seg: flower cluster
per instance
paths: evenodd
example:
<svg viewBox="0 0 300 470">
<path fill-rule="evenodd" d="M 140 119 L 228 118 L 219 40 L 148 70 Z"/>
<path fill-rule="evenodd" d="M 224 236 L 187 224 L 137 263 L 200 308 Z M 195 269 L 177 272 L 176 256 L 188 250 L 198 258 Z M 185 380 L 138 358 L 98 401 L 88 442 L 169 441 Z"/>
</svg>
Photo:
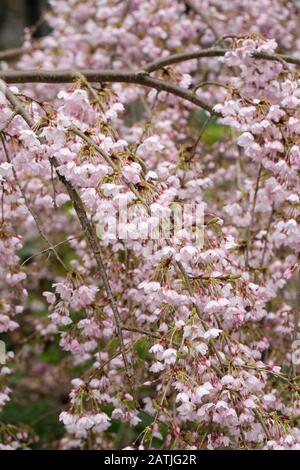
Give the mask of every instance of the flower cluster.
<svg viewBox="0 0 300 470">
<path fill-rule="evenodd" d="M 277 0 L 220 2 L 216 0 L 194 1 L 194 8 L 174 0 L 130 1 L 53 1 L 47 19 L 54 32 L 35 43 L 27 32 L 24 45 L 32 48 L 17 62 L 17 69 L 29 68 L 66 69 L 130 69 L 142 71 L 146 64 L 174 53 L 211 46 L 220 37 L 230 36 L 230 49 L 221 57 L 206 57 L 200 64 L 194 59 L 154 70 L 152 77 L 179 87 L 181 97 L 194 88 L 193 96 L 211 101 L 216 119 L 199 112 L 195 105 L 169 92 L 145 88 L 134 83 L 91 84 L 78 72 L 71 86 L 47 84 L 11 86 L 8 93 L 0 93 L 0 333 L 7 333 L 18 358 L 19 371 L 41 371 L 40 388 L 62 389 L 69 402 L 57 414 L 67 433 L 52 445 L 62 449 L 81 448 L 110 449 L 117 429 L 132 428 L 119 439 L 125 448 L 185 448 L 300 449 L 300 434 L 296 424 L 300 413 L 299 388 L 291 344 L 299 338 L 297 293 L 299 289 L 300 215 L 300 82 L 294 66 L 286 63 L 276 52 L 296 51 L 300 44 L 296 35 L 295 2 Z M 10 369 L 4 365 L 0 370 L 0 407 L 4 407 L 11 395 Z M 4 438 L 2 448 L 26 447 L 31 433 L 16 431 L 16 439 Z M 59 365 L 41 363 L 40 358 L 51 344 L 62 356 Z M 180 227 L 177 216 L 187 207 L 201 207 L 201 221 L 190 211 Z M 8 95 L 12 94 L 22 112 L 17 113 Z M 206 120 L 200 131 L 198 121 Z"/>
</svg>

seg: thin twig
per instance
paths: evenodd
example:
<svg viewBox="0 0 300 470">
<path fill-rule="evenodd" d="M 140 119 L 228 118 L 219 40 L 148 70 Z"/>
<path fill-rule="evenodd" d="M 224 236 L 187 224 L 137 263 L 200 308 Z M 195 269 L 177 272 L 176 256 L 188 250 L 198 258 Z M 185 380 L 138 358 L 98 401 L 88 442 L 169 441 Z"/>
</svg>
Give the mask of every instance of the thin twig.
<svg viewBox="0 0 300 470">
<path fill-rule="evenodd" d="M 121 325 L 121 329 L 127 331 L 139 333 L 146 336 L 153 337 L 153 338 L 161 340 L 162 338 L 161 336 L 150 331 L 145 330 L 133 327 L 129 327 L 125 325 Z"/>
<path fill-rule="evenodd" d="M 266 424 L 263 419 L 262 415 L 260 413 L 257 409 L 254 409 L 254 413 L 256 418 L 259 422 L 260 423 L 267 438 L 269 441 L 271 438 L 271 436 Z"/>
<path fill-rule="evenodd" d="M 26 264 L 31 260 L 36 257 L 40 256 L 50 251 L 52 248 L 48 247 L 50 248 L 46 248 L 39 252 L 32 255 L 24 260 L 21 265 L 22 266 Z M 81 238 L 78 236 L 76 237 L 71 237 L 60 242 L 54 245 L 54 248 L 56 248 L 74 239 L 76 239 Z"/>
<path fill-rule="evenodd" d="M 20 47 L 22 48 L 13 48 L 0 51 L 0 60 L 4 60 L 4 61 L 12 59 L 20 56 L 26 53 L 29 53 L 33 51 L 35 49 L 33 48 L 26 48 Z"/>
<path fill-rule="evenodd" d="M 3 225 L 4 221 L 4 191 L 5 193 L 4 185 L 4 181 L 1 181 L 1 191 L 2 189 L 1 194 L 1 225 Z"/>
<path fill-rule="evenodd" d="M 12 121 L 17 114 L 16 112 L 13 112 L 9 119 L 8 119 L 4 125 L 0 130 L 0 132 L 4 132 L 5 130 Z"/>
<path fill-rule="evenodd" d="M 158 59 L 148 64 L 144 68 L 144 70 L 150 73 L 161 69 L 168 66 L 187 61 L 191 60 L 196 59 L 211 57 L 223 57 L 227 51 L 227 49 L 207 48 L 209 49 L 201 49 L 195 50 L 191 52 L 178 53 L 170 55 L 161 59 Z"/>
<path fill-rule="evenodd" d="M 261 259 L 260 264 L 261 267 L 263 267 L 266 253 L 268 238 L 269 233 L 271 226 L 275 210 L 274 209 L 274 202 L 272 205 L 272 208 L 268 222 L 266 233 L 266 235 L 263 250 Z"/>
<path fill-rule="evenodd" d="M 49 247 L 49 250 L 51 250 L 65 270 L 68 270 L 64 262 L 56 250 L 54 245 L 50 241 L 43 231 L 38 217 L 31 207 L 28 200 L 26 195 L 20 183 L 15 169 L 11 161 L 5 142 L 5 140 L 2 133 L 0 133 L 0 137 L 2 145 L 6 158 L 7 162 L 12 165 L 12 170 L 14 177 L 15 181 L 24 200 L 27 208 L 33 218 L 39 233 L 41 237 L 42 237 Z"/>
<path fill-rule="evenodd" d="M 113 313 L 117 332 L 120 343 L 126 374 L 133 393 L 134 393 L 134 387 L 133 389 L 131 368 L 126 355 L 122 331 L 120 326 L 121 322 L 121 318 L 119 312 L 110 284 L 102 258 L 100 248 L 99 242 L 94 225 L 89 220 L 82 201 L 76 190 L 71 183 L 64 176 L 59 173 L 59 163 L 55 157 L 50 157 L 49 161 L 55 168 L 59 179 L 65 187 L 73 204 L 76 213 L 86 237 L 88 243 L 94 256 L 100 276 L 104 285 Z M 38 139 L 42 141 L 38 134 L 35 130 L 36 126 L 33 120 L 22 105 L 19 100 L 7 86 L 5 82 L 0 79 L 0 89 L 14 108 L 16 112 L 21 115 L 30 128 L 35 131 Z M 46 239 L 48 244 L 51 243 Z"/>
<path fill-rule="evenodd" d="M 250 221 L 249 225 L 247 229 L 246 238 L 245 262 L 246 267 L 248 267 L 249 263 L 249 252 L 251 241 L 251 232 L 254 220 L 256 203 L 260 180 L 263 168 L 263 166 L 260 162 L 260 164 L 256 180 L 254 195 L 251 211 Z"/>
<path fill-rule="evenodd" d="M 194 4 L 193 0 L 184 0 L 184 3 L 195 13 L 200 16 L 200 17 L 203 21 L 208 27 L 212 32 L 216 40 L 220 39 L 219 38 L 217 31 L 213 25 L 210 20 L 204 12 Z"/>
<path fill-rule="evenodd" d="M 205 120 L 201 128 L 198 136 L 197 139 L 193 145 L 191 151 L 190 150 L 191 155 L 188 160 L 189 164 L 193 158 L 194 157 L 198 146 L 209 123 L 211 119 L 209 116 L 205 119 Z"/>
<path fill-rule="evenodd" d="M 185 285 L 192 299 L 194 299 L 194 291 L 189 279 L 189 277 L 183 265 L 179 260 L 175 260 L 175 265 L 179 271 L 184 280 Z M 151 209 L 139 192 L 133 183 L 127 183 L 125 179 L 124 182 L 135 195 L 139 201 L 143 204 L 148 214 L 151 215 Z M 104 157 L 105 152 L 97 146 L 94 141 L 76 129 L 76 134 L 79 136 L 91 146 Z M 202 326 L 205 330 L 207 329 L 205 324 L 203 321 L 201 311 L 197 302 L 194 300 L 192 300 L 193 306 Z M 211 346 L 222 368 L 223 366 L 223 362 L 220 356 L 218 351 L 213 342 L 211 342 Z M 170 241 L 166 236 L 166 242 L 170 247 L 171 245 Z M 159 229 L 163 230 L 162 226 L 160 225 Z M 108 161 L 106 155 L 106 161 Z"/>
<path fill-rule="evenodd" d="M 111 167 L 114 171 L 117 171 L 118 169 L 114 162 L 112 160 L 110 156 L 90 138 L 88 136 L 78 129 L 74 127 L 70 127 L 69 129 L 72 133 L 76 135 L 86 142 L 89 146 L 94 148 L 103 158 Z"/>
<path fill-rule="evenodd" d="M 69 195 L 87 240 L 95 259 L 99 273 L 102 279 L 103 284 L 113 312 L 116 328 L 122 352 L 122 355 L 126 372 L 129 382 L 132 388 L 132 377 L 131 368 L 125 352 L 125 348 L 121 326 L 121 318 L 110 284 L 109 280 L 102 258 L 99 242 L 95 228 L 91 221 L 89 220 L 82 201 L 76 190 L 72 185 L 59 171 L 59 165 L 55 157 L 50 157 L 51 162 L 55 168 L 59 179 L 65 187 Z"/>
<path fill-rule="evenodd" d="M 299 313 L 300 305 L 300 289 L 298 286 L 298 290 L 296 298 L 296 302 L 293 322 L 294 320 L 293 337 L 293 342 L 297 341 L 298 337 L 299 324 L 300 312 Z M 294 379 L 297 375 L 297 365 L 295 361 L 292 361 L 292 376 Z M 299 277 L 298 279 L 298 284 L 299 282 Z"/>
</svg>

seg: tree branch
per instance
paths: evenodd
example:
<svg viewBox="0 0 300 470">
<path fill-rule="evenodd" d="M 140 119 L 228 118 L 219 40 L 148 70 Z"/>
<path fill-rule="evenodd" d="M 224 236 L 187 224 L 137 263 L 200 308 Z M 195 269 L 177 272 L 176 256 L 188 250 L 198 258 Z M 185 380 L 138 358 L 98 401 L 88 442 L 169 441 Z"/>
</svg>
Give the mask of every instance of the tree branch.
<svg viewBox="0 0 300 470">
<path fill-rule="evenodd" d="M 12 166 L 12 170 L 15 181 L 24 200 L 25 204 L 35 223 L 37 228 L 40 235 L 47 244 L 49 248 L 54 254 L 58 261 L 63 267 L 67 272 L 67 268 L 64 262 L 58 253 L 55 246 L 51 242 L 43 231 L 41 224 L 37 215 L 33 210 L 30 205 L 24 190 L 20 183 L 18 178 L 17 173 L 13 165 Z M 6 159 L 9 164 L 11 164 L 11 160 L 6 146 L 4 137 L 0 132 L 0 138 Z"/>
<path fill-rule="evenodd" d="M 102 258 L 98 239 L 95 228 L 88 218 L 82 201 L 76 190 L 73 186 L 64 176 L 60 174 L 58 169 L 59 165 L 55 157 L 50 157 L 49 161 L 56 170 L 59 179 L 65 187 L 73 204 L 76 213 L 83 230 L 86 236 L 87 241 L 94 256 L 100 276 L 104 285 L 106 293 L 110 303 L 113 313 L 123 359 L 127 377 L 133 392 L 132 379 L 131 368 L 125 351 L 125 347 L 123 339 L 123 335 L 121 327 L 121 319 L 117 305 L 112 292 L 110 284 Z M 36 127 L 34 121 L 15 95 L 7 86 L 5 82 L 0 79 L 0 91 L 4 93 L 6 97 L 17 113 L 21 115 L 30 128 L 34 130 L 39 140 L 41 141 L 41 139 L 36 131 Z"/>
<path fill-rule="evenodd" d="M 78 75 L 82 75 L 90 82 L 132 83 L 155 89 L 159 92 L 164 91 L 179 97 L 196 105 L 207 111 L 212 115 L 218 115 L 207 101 L 202 99 L 193 92 L 180 87 L 173 83 L 150 76 L 149 73 L 156 71 L 165 67 L 186 61 L 206 57 L 222 57 L 230 50 L 226 49 L 209 48 L 190 52 L 174 54 L 162 59 L 157 60 L 145 65 L 144 70 L 140 71 L 120 71 L 108 69 L 98 70 L 85 69 L 79 70 L 27 70 L 23 71 L 15 70 L 8 70 L 0 71 L 0 79 L 5 80 L 6 83 L 70 83 L 78 79 Z M 251 55 L 256 59 L 278 61 L 282 63 L 288 63 L 296 65 L 300 65 L 300 58 L 285 55 L 275 54 L 268 54 L 261 52 L 255 52 Z"/>
<path fill-rule="evenodd" d="M 95 228 L 88 218 L 82 201 L 76 190 L 68 180 L 64 176 L 59 173 L 59 165 L 55 157 L 51 157 L 50 160 L 56 170 L 59 179 L 65 187 L 69 195 L 72 202 L 78 218 L 85 234 L 89 245 L 93 253 L 99 273 L 102 279 L 113 313 L 118 336 L 119 338 L 121 350 L 126 372 L 131 385 L 132 374 L 130 372 L 131 368 L 126 355 L 121 325 L 121 318 L 110 284 L 102 258 L 98 239 Z"/>
<path fill-rule="evenodd" d="M 1 51 L 0 52 L 0 60 L 6 61 L 7 60 L 13 59 L 22 55 L 25 53 L 29 53 L 33 51 L 35 49 L 33 48 L 27 48 L 19 47 L 21 48 L 16 48 L 8 49 Z"/>
<path fill-rule="evenodd" d="M 4 79 L 6 83 L 71 83 L 78 79 L 78 73 L 84 75 L 87 80 L 91 82 L 113 82 L 138 84 L 147 87 L 156 89 L 158 91 L 164 91 L 184 99 L 204 109 L 213 115 L 217 115 L 210 104 L 204 100 L 200 98 L 194 93 L 169 82 L 149 76 L 148 72 L 142 71 L 127 71 L 103 70 L 61 70 L 57 71 L 43 70 L 32 70 L 20 71 L 14 70 L 0 71 L 0 79 Z"/>
<path fill-rule="evenodd" d="M 156 60 L 146 65 L 144 68 L 149 73 L 163 68 L 168 66 L 187 61 L 195 59 L 203 58 L 216 57 L 221 57 L 231 50 L 227 49 L 217 48 L 209 48 L 207 49 L 200 49 L 195 51 L 173 54 L 161 59 Z M 252 57 L 256 59 L 267 60 L 271 60 L 275 61 L 284 62 L 296 65 L 300 65 L 300 58 L 295 57 L 286 55 L 276 54 L 269 54 L 261 52 L 253 52 Z"/>
<path fill-rule="evenodd" d="M 200 308 L 198 304 L 194 299 L 194 294 L 195 294 L 188 275 L 181 261 L 174 260 L 175 265 L 178 269 L 182 276 L 184 280 L 186 288 L 188 292 L 192 299 L 192 303 L 196 313 L 205 331 L 207 330 L 206 326 L 203 320 Z M 103 150 L 99 148 L 93 140 L 89 138 L 83 133 L 73 128 L 70 130 L 74 133 L 91 146 L 107 161 L 107 156 Z M 124 182 L 135 195 L 137 198 L 143 205 L 146 209 L 148 214 L 151 215 L 151 209 L 140 193 L 136 188 L 134 184 L 128 183 L 124 179 Z M 216 347 L 211 340 L 211 346 L 222 368 L 223 366 L 223 362 Z M 170 241 L 167 237 L 166 242 L 168 246 L 172 246 Z M 162 229 L 161 224 L 159 224 L 161 231 Z"/>
<path fill-rule="evenodd" d="M 152 72 L 174 64 L 190 60 L 202 58 L 207 57 L 220 57 L 224 56 L 228 49 L 209 48 L 209 49 L 196 50 L 191 52 L 179 53 L 170 55 L 164 58 L 156 60 L 148 64 L 143 68 L 150 73 Z"/>
</svg>

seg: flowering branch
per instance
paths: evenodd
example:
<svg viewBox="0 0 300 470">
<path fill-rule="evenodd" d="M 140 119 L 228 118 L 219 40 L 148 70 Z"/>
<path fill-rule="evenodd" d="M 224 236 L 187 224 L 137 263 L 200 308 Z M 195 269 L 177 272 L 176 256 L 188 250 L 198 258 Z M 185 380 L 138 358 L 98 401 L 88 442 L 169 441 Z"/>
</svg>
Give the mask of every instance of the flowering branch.
<svg viewBox="0 0 300 470">
<path fill-rule="evenodd" d="M 50 241 L 46 235 L 43 231 L 38 216 L 31 207 L 25 192 L 19 181 L 16 171 L 12 164 L 12 171 L 17 185 L 24 200 L 26 206 L 28 210 L 33 218 L 39 233 L 43 239 L 47 244 L 49 248 L 54 254 L 57 259 L 64 269 L 67 270 L 67 268 L 64 262 L 58 253 L 54 245 Z M 5 143 L 5 140 L 2 133 L 0 133 L 0 137 L 3 149 L 8 163 L 11 164 L 11 160 Z"/>
<path fill-rule="evenodd" d="M 252 3 L 234 0 L 239 11 L 236 19 L 224 5 L 216 10 L 214 0 L 205 0 L 205 10 L 200 0 L 165 0 L 161 2 L 102 0 L 67 2 L 52 0 L 47 19 L 53 32 L 40 40 L 32 41 L 26 32 L 24 47 L 32 47 L 10 71 L 3 62 L 0 73 L 0 177 L 0 285 L 0 332 L 10 332 L 19 326 L 14 317 L 26 307 L 26 317 L 17 335 L 12 335 L 13 349 L 18 346 L 14 362 L 35 377 L 36 352 L 56 338 L 67 356 L 58 362 L 62 378 L 71 382 L 68 407 L 61 407 L 60 418 L 68 434 L 54 445 L 63 448 L 110 448 L 115 441 L 119 447 L 214 448 L 300 448 L 300 437 L 295 423 L 299 413 L 297 365 L 298 315 L 288 297 L 297 287 L 288 281 L 299 268 L 300 85 L 295 68 L 300 59 L 275 53 L 279 50 L 297 51 L 297 26 L 292 1 L 270 0 Z M 69 240 L 63 259 L 68 259 L 66 275 L 57 275 L 56 265 L 43 263 L 44 257 L 30 265 L 27 261 L 51 250 L 48 246 L 21 262 L 36 229 L 28 205 L 42 227 L 51 220 L 51 236 L 59 237 L 55 248 Z M 9 400 L 11 381 L 7 367 L 0 367 L 0 408 Z M 1 436 L 0 447 L 23 446 L 21 440 Z M 47 382 L 57 391 L 60 385 L 47 365 Z M 68 83 L 72 86 L 30 85 L 30 83 Z M 1 79 L 11 83 L 24 83 L 19 92 Z M 48 315 L 33 314 L 41 303 Z M 266 3 L 274 8 L 272 18 L 265 14 Z M 143 422 L 141 412 L 150 417 L 149 427 Z M 23 354 L 25 344 L 32 348 L 33 354 Z M 49 292 L 38 280 L 46 278 Z M 190 113 L 196 106 L 206 112 Z M 203 236 L 194 240 L 201 228 Z"/>
<path fill-rule="evenodd" d="M 139 71 L 135 72 L 127 71 L 103 70 L 96 70 L 85 69 L 77 71 L 71 70 L 61 70 L 57 71 L 43 70 L 34 70 L 18 71 L 14 70 L 6 71 L 0 71 L 0 77 L 8 83 L 70 83 L 78 79 L 78 72 L 91 82 L 98 82 L 129 83 L 142 85 L 146 87 L 152 88 L 158 91 L 164 91 L 184 99 L 204 109 L 213 115 L 217 115 L 210 104 L 205 101 L 192 92 L 167 81 L 152 77 L 145 71 Z"/>
<path fill-rule="evenodd" d="M 101 277 L 110 303 L 114 316 L 117 333 L 119 338 L 122 355 L 126 372 L 130 384 L 132 387 L 132 379 L 131 368 L 126 354 L 121 325 L 121 318 L 110 284 L 102 258 L 98 239 L 95 228 L 88 218 L 82 201 L 77 192 L 69 181 L 64 176 L 60 174 L 58 169 L 59 165 L 55 157 L 51 157 L 51 162 L 56 170 L 59 179 L 66 188 L 72 202 L 81 225 L 84 231 L 89 245 L 94 255 L 99 273 Z"/>
<path fill-rule="evenodd" d="M 156 60 L 146 65 L 144 69 L 150 73 L 158 70 L 168 66 L 195 59 L 204 58 L 219 57 L 223 57 L 228 52 L 230 52 L 230 49 L 214 48 L 213 46 L 212 48 L 196 50 L 191 52 L 186 52 L 174 54 L 168 56 L 162 59 Z M 296 65 L 300 65 L 300 58 L 295 57 L 286 55 L 276 54 L 270 54 L 262 52 L 252 52 L 252 57 L 256 59 L 261 59 L 263 60 L 284 62 Z"/>
<path fill-rule="evenodd" d="M 50 162 L 56 170 L 58 177 L 65 187 L 69 195 L 90 247 L 94 255 L 100 276 L 101 277 L 114 315 L 117 332 L 119 338 L 122 355 L 126 372 L 129 382 L 132 388 L 132 379 L 131 368 L 126 354 L 121 326 L 120 327 L 121 319 L 115 299 L 111 289 L 110 284 L 102 258 L 98 239 L 95 228 L 88 218 L 83 204 L 79 195 L 72 185 L 57 169 L 59 165 L 55 157 L 51 157 Z M 0 89 L 5 95 L 17 113 L 21 115 L 31 129 L 34 130 L 36 126 L 33 120 L 22 105 L 19 100 L 7 86 L 3 80 L 0 80 Z M 47 239 L 46 239 L 52 250 L 56 253 L 55 249 Z"/>
</svg>

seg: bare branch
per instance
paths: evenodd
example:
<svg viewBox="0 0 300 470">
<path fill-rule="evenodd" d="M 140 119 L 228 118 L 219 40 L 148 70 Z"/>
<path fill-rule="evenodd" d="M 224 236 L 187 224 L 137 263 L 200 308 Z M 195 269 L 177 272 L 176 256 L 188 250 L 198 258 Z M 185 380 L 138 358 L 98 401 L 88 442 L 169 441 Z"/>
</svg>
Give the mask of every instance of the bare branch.
<svg viewBox="0 0 300 470">
<path fill-rule="evenodd" d="M 26 264 L 30 261 L 36 257 L 41 256 L 41 255 L 49 252 L 52 248 L 50 247 L 48 248 L 46 248 L 30 256 L 23 261 L 21 265 L 22 266 Z M 78 236 L 79 237 L 74 236 L 66 239 L 54 245 L 54 248 L 58 247 L 72 240 L 81 238 Z"/>
<path fill-rule="evenodd" d="M 224 56 L 228 49 L 222 49 L 211 48 L 207 49 L 202 49 L 189 52 L 173 54 L 161 59 L 156 60 L 148 64 L 143 68 L 150 73 L 152 72 L 174 64 L 179 63 L 186 61 L 207 57 L 220 57 Z"/>
<path fill-rule="evenodd" d="M 26 53 L 29 53 L 33 51 L 35 49 L 33 48 L 26 48 L 20 47 L 22 48 L 16 48 L 8 49 L 1 51 L 0 52 L 0 60 L 7 61 L 5 60 L 10 60 L 20 56 Z"/>
<path fill-rule="evenodd" d="M 125 325 L 121 325 L 122 330 L 138 333 L 139 333 L 146 336 L 153 337 L 153 338 L 161 340 L 162 338 L 163 337 L 159 335 L 147 330 L 141 329 L 134 327 L 130 327 Z"/>
</svg>

